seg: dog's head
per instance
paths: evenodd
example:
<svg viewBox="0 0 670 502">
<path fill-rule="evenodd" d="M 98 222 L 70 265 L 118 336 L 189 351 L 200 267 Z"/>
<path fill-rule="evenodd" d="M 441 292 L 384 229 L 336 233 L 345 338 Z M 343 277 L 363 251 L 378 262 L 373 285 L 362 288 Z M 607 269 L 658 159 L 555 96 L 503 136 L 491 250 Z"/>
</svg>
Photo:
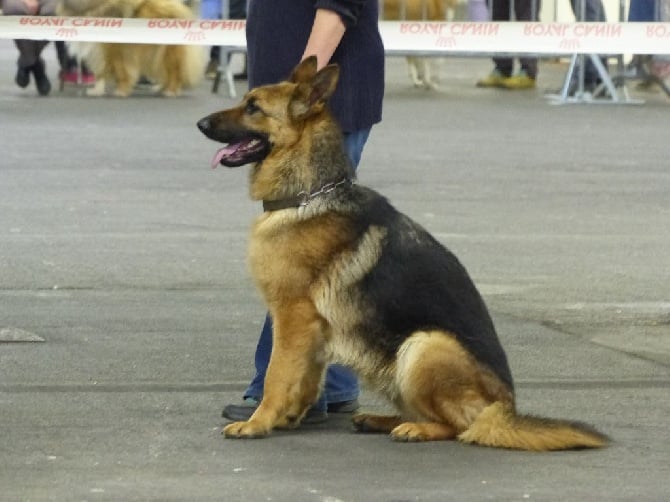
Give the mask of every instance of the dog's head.
<svg viewBox="0 0 670 502">
<path fill-rule="evenodd" d="M 198 122 L 198 127 L 208 138 L 227 144 L 217 152 L 212 161 L 212 167 L 222 164 L 229 167 L 251 164 L 249 191 L 252 199 L 267 201 L 285 200 L 306 192 L 310 193 L 324 186 L 354 177 L 354 172 L 343 146 L 340 128 L 328 111 L 326 104 L 335 90 L 340 69 L 335 65 L 328 65 L 317 72 L 316 57 L 309 57 L 297 66 L 288 80 L 277 84 L 258 87 L 248 92 L 239 106 L 207 116 Z"/>
<path fill-rule="evenodd" d="M 261 162 L 276 151 L 280 151 L 297 142 L 304 127 L 304 123 L 324 111 L 327 101 L 335 90 L 339 74 L 339 68 L 335 65 L 330 65 L 316 72 L 316 57 L 312 56 L 306 59 L 296 67 L 288 80 L 280 83 L 256 88 L 247 93 L 237 107 L 214 113 L 198 121 L 197 125 L 201 132 L 211 139 L 228 145 L 218 150 L 212 161 L 212 168 L 220 164 L 229 167 L 233 167 Z"/>
</svg>

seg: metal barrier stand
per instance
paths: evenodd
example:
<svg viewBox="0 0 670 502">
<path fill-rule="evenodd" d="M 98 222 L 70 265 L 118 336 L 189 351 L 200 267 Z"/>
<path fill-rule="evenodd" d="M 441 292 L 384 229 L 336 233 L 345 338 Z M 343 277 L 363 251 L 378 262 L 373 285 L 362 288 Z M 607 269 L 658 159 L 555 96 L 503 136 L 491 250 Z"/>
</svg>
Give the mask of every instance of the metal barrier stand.
<svg viewBox="0 0 670 502">
<path fill-rule="evenodd" d="M 612 78 L 609 72 L 597 54 L 573 54 L 566 75 L 560 94 L 547 94 L 551 104 L 559 105 L 566 104 L 629 104 L 638 105 L 643 104 L 644 100 L 631 98 L 624 79 Z M 588 59 L 594 66 L 600 79 L 599 85 L 591 91 L 587 91 L 585 87 L 585 64 Z M 586 16 L 586 0 L 579 1 L 580 9 L 578 20 L 583 21 Z M 620 75 L 624 70 L 623 55 L 617 55 L 617 68 Z M 620 0 L 619 18 L 624 20 L 625 7 L 624 0 Z M 577 87 L 570 93 L 573 81 L 577 83 Z"/>
</svg>

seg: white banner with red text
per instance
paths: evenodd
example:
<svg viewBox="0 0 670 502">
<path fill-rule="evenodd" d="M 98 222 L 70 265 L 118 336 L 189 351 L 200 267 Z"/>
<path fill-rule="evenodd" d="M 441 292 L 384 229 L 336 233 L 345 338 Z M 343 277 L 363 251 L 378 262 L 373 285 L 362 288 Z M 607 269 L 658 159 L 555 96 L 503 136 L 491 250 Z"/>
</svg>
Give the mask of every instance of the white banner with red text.
<svg viewBox="0 0 670 502">
<path fill-rule="evenodd" d="M 427 55 L 450 54 L 490 54 L 503 53 L 549 55 L 581 53 L 606 54 L 670 54 L 670 23 L 618 23 L 501 22 L 469 22 L 381 21 L 379 25 L 386 52 L 390 55 L 420 54 Z M 84 42 L 215 45 L 241 50 L 246 47 L 244 20 L 181 19 L 144 19 L 88 18 L 49 16 L 0 16 L 0 39 L 33 39 Z"/>
</svg>

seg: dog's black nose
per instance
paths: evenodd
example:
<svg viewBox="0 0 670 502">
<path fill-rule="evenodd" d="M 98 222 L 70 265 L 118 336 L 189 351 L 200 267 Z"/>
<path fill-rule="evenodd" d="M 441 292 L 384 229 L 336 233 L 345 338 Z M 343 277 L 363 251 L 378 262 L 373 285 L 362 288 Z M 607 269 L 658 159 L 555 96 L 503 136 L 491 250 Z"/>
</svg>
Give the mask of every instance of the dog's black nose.
<svg viewBox="0 0 670 502">
<path fill-rule="evenodd" d="M 209 117 L 205 117 L 197 122 L 197 126 L 201 132 L 205 132 L 210 129 L 210 121 Z"/>
</svg>

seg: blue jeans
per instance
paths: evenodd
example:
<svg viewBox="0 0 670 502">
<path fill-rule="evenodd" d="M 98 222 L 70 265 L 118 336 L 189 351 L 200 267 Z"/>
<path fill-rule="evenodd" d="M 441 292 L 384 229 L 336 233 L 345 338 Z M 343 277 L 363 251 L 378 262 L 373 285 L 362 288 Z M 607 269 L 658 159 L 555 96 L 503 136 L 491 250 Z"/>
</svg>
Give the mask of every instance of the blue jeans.
<svg viewBox="0 0 670 502">
<path fill-rule="evenodd" d="M 652 22 L 658 20 L 656 4 L 655 0 L 631 0 L 629 9 L 628 20 L 630 22 Z"/>
<path fill-rule="evenodd" d="M 332 365 L 327 368 L 325 387 L 314 408 L 325 411 L 328 403 L 334 403 L 356 399 L 360 391 L 357 379 L 351 370 L 339 365 Z M 272 349 L 272 322 L 270 316 L 266 315 L 265 321 L 260 335 L 255 354 L 255 365 L 256 373 L 244 394 L 245 398 L 250 397 L 258 400 L 262 398 L 266 373 Z M 355 169 L 359 164 L 363 149 L 371 129 L 363 129 L 352 133 L 344 133 L 345 148 Z"/>
</svg>

